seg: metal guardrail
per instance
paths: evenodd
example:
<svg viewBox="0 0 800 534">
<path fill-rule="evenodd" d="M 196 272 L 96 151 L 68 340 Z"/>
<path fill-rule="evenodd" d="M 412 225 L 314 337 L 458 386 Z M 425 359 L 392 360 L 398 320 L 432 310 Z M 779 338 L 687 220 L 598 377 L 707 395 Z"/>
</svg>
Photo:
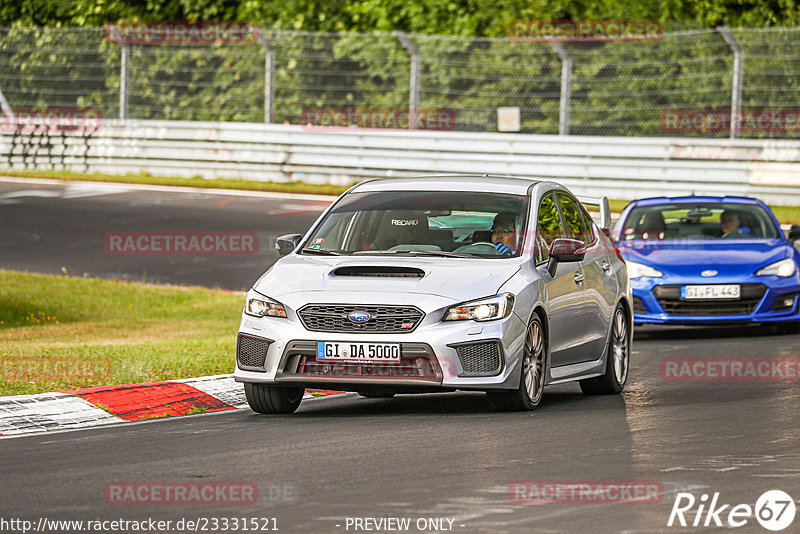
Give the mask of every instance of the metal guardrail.
<svg viewBox="0 0 800 534">
<path fill-rule="evenodd" d="M 416 175 L 431 173 L 489 173 L 549 178 L 566 185 L 579 194 L 624 199 L 677 194 L 726 194 L 755 196 L 775 205 L 800 205 L 800 141 L 598 137 L 423 131 L 310 128 L 262 124 L 173 121 L 105 121 L 98 128 L 59 131 L 42 127 L 39 131 L 0 131 L 0 170 L 62 169 L 78 172 L 117 174 L 135 173 L 212 178 L 235 178 L 264 181 L 347 184 L 367 178 Z"/>
</svg>

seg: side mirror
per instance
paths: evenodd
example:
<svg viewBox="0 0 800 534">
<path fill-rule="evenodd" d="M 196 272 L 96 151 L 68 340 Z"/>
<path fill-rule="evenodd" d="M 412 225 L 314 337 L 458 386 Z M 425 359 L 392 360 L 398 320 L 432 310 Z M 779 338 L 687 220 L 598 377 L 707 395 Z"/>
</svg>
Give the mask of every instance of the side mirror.
<svg viewBox="0 0 800 534">
<path fill-rule="evenodd" d="M 794 241 L 800 239 L 800 225 L 792 225 L 788 233 L 788 238 L 790 241 Z"/>
<path fill-rule="evenodd" d="M 277 238 L 275 247 L 278 251 L 279 255 L 283 256 L 287 255 L 296 249 L 302 239 L 302 234 L 287 234 Z"/>
<path fill-rule="evenodd" d="M 549 256 L 550 258 L 547 267 L 547 269 L 551 276 L 555 276 L 558 263 L 563 262 L 574 262 L 581 261 L 586 257 L 585 244 L 583 241 L 564 238 L 558 238 L 553 241 L 550 247 Z"/>
</svg>

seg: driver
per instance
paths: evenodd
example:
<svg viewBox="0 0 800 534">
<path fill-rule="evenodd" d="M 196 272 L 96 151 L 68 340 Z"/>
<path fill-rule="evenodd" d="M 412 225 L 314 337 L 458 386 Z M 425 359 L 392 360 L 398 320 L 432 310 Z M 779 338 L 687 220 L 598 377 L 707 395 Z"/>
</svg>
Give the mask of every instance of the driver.
<svg viewBox="0 0 800 534">
<path fill-rule="evenodd" d="M 722 232 L 722 238 L 740 238 L 749 237 L 748 235 L 740 231 L 740 221 L 736 211 L 727 210 L 722 212 L 720 219 L 720 228 Z"/>
<path fill-rule="evenodd" d="M 500 213 L 494 217 L 492 228 L 492 235 L 491 240 L 496 249 L 502 254 L 507 254 L 511 255 L 516 253 L 516 235 L 515 224 L 516 218 L 513 214 L 507 213 Z"/>
</svg>

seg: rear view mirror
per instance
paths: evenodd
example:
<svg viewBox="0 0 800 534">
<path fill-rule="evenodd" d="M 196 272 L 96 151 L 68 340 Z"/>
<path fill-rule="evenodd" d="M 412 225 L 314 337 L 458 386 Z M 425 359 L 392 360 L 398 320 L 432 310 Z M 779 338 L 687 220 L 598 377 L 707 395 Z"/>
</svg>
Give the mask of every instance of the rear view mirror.
<svg viewBox="0 0 800 534">
<path fill-rule="evenodd" d="M 299 244 L 302 239 L 302 234 L 287 234 L 277 238 L 275 246 L 280 256 L 285 256 L 292 252 Z"/>
<path fill-rule="evenodd" d="M 559 262 L 573 262 L 582 261 L 585 256 L 585 244 L 583 241 L 564 238 L 558 238 L 552 242 L 549 253 L 550 259 L 547 268 L 551 276 L 555 276 L 556 269 Z"/>
</svg>

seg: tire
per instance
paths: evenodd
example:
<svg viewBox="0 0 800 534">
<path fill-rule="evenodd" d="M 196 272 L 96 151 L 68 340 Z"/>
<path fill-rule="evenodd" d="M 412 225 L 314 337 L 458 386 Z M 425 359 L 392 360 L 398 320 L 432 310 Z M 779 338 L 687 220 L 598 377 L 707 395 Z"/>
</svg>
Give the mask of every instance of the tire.
<svg viewBox="0 0 800 534">
<path fill-rule="evenodd" d="M 263 414 L 290 414 L 296 411 L 302 401 L 304 392 L 304 388 L 300 387 L 284 387 L 245 382 L 244 385 L 245 393 L 248 404 L 253 411 Z"/>
<path fill-rule="evenodd" d="M 527 411 L 534 410 L 539 404 L 543 395 L 546 367 L 546 335 L 540 317 L 535 313 L 528 326 L 521 364 L 520 381 L 519 387 L 515 390 L 498 392 L 487 392 L 490 401 L 498 411 Z"/>
<path fill-rule="evenodd" d="M 618 394 L 623 390 L 628 377 L 630 357 L 630 345 L 629 322 L 623 306 L 618 304 L 612 319 L 612 330 L 607 352 L 605 373 L 600 376 L 580 381 L 581 390 L 586 395 L 605 395 Z"/>
<path fill-rule="evenodd" d="M 389 392 L 382 392 L 362 391 L 358 391 L 358 395 L 365 398 L 391 398 L 395 396 L 395 393 Z"/>
</svg>

